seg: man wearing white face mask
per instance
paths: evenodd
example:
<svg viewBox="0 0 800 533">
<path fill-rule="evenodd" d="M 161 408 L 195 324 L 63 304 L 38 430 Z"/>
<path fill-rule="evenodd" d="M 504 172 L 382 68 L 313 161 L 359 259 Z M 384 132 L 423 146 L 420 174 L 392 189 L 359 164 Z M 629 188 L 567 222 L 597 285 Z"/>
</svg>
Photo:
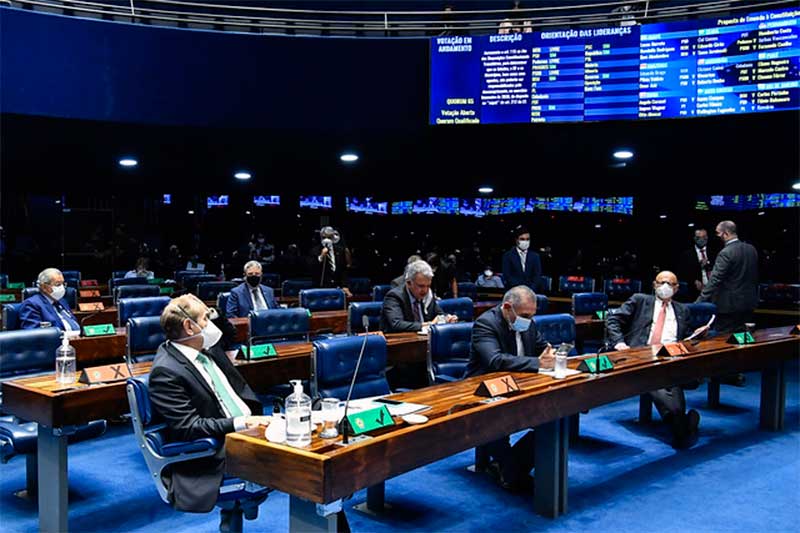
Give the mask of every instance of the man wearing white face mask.
<svg viewBox="0 0 800 533">
<path fill-rule="evenodd" d="M 608 336 L 616 350 L 626 350 L 632 347 L 660 344 L 679 341 L 690 335 L 690 314 L 685 305 L 671 299 L 679 287 L 677 276 L 669 271 L 662 271 L 656 277 L 653 283 L 655 295 L 639 293 L 635 294 L 613 313 L 609 314 L 607 322 Z M 673 434 L 673 448 L 687 448 L 696 443 L 699 420 L 699 414 L 693 408 L 687 414 L 683 389 L 679 385 L 649 393 L 664 422 L 671 426 Z M 709 329 L 706 325 L 694 331 L 698 336 Z"/>
<path fill-rule="evenodd" d="M 519 226 L 514 230 L 515 246 L 503 254 L 502 261 L 502 272 L 506 287 L 513 287 L 524 284 L 533 290 L 538 290 L 542 269 L 539 254 L 530 248 L 531 238 L 528 229 L 523 226 Z"/>
<path fill-rule="evenodd" d="M 491 267 L 487 266 L 482 274 L 477 278 L 476 283 L 477 287 L 496 288 L 504 288 L 503 282 L 501 278 L 492 271 Z"/>
<path fill-rule="evenodd" d="M 265 419 L 261 417 L 262 407 L 256 396 L 222 350 L 222 333 L 211 320 L 213 312 L 191 294 L 173 299 L 162 312 L 161 324 L 168 340 L 159 347 L 150 373 L 149 388 L 151 403 L 166 423 L 170 440 L 187 441 L 208 437 L 224 440 L 225 434 L 264 424 Z M 178 464 L 167 471 L 170 503 L 178 510 L 194 512 L 208 512 L 214 507 L 224 470 L 224 448 L 214 456 Z"/>
<path fill-rule="evenodd" d="M 526 286 L 517 286 L 506 292 L 501 304 L 485 312 L 474 322 L 471 343 L 470 357 L 464 377 L 470 377 L 498 371 L 538 372 L 539 368 L 552 368 L 554 363 L 554 350 L 537 330 L 532 319 L 536 312 L 536 298 L 534 292 Z M 531 430 L 511 447 L 508 436 L 489 443 L 486 448 L 493 461 L 486 472 L 496 478 L 502 487 L 511 490 L 528 488 L 530 481 L 529 471 L 534 467 L 534 438 Z"/>
<path fill-rule="evenodd" d="M 41 272 L 37 279 L 39 293 L 27 298 L 22 304 L 19 310 L 21 329 L 33 329 L 41 327 L 42 322 L 48 322 L 53 327 L 66 331 L 80 331 L 79 323 L 71 311 L 67 302 L 64 298 L 66 294 L 66 285 L 62 274 L 58 269 L 48 268 Z"/>
</svg>

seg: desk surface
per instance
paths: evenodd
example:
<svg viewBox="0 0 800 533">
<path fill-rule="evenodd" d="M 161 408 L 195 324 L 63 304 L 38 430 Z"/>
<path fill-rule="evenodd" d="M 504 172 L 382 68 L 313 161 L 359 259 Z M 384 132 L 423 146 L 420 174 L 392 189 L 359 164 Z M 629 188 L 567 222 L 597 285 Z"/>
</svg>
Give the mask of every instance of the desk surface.
<svg viewBox="0 0 800 533">
<path fill-rule="evenodd" d="M 258 430 L 227 435 L 226 440 L 226 466 L 229 473 L 317 503 L 329 503 L 394 476 L 511 433 L 569 416 L 580 411 L 695 378 L 763 368 L 798 356 L 800 337 L 787 335 L 787 328 L 757 331 L 757 344 L 742 346 L 727 345 L 723 338 L 707 340 L 697 345 L 692 355 L 674 359 L 657 358 L 652 347 L 614 353 L 615 371 L 597 376 L 582 373 L 559 381 L 537 374 L 512 373 L 523 391 L 517 395 L 487 404 L 473 393 L 482 380 L 509 374 L 496 373 L 392 396 L 398 399 L 430 405 L 431 409 L 424 414 L 430 419 L 426 424 L 411 426 L 397 418 L 397 426 L 387 428 L 370 439 L 343 448 L 334 444 L 341 438 L 326 440 L 315 437 L 309 447 L 298 449 L 266 441 Z M 577 366 L 577 360 L 572 360 L 570 366 Z"/>
</svg>

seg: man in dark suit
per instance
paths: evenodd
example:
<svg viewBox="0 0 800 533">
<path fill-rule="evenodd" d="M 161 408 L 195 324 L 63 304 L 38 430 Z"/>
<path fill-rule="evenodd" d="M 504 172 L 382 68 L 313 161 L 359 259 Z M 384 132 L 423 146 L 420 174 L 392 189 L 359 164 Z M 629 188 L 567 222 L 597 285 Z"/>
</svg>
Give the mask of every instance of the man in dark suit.
<svg viewBox="0 0 800 533">
<path fill-rule="evenodd" d="M 390 284 L 391 288 L 401 287 L 405 285 L 405 272 L 399 276 L 391 280 Z M 415 261 L 423 260 L 421 256 L 415 254 L 408 257 L 406 265 L 407 265 Z"/>
<path fill-rule="evenodd" d="M 688 282 L 689 301 L 696 299 L 704 287 L 708 282 L 714 263 L 715 253 L 708 246 L 708 231 L 702 228 L 697 228 L 694 233 L 694 245 L 689 249 L 683 252 L 679 260 L 679 270 L 677 273 L 680 279 Z"/>
<path fill-rule="evenodd" d="M 254 393 L 221 349 L 222 333 L 212 321 L 213 313 L 195 296 L 188 294 L 172 300 L 162 312 L 161 324 L 168 340 L 159 347 L 151 369 L 149 384 L 150 399 L 155 409 L 167 423 L 169 441 L 188 441 L 209 437 L 224 441 L 225 434 L 265 424 L 266 419 L 259 416 L 263 408 Z M 178 510 L 193 512 L 207 512 L 214 508 L 224 471 L 224 447 L 216 455 L 174 465 L 164 472 L 170 503 Z M 223 523 L 227 516 L 223 510 Z"/>
<path fill-rule="evenodd" d="M 331 226 L 325 226 L 320 230 L 321 244 L 312 249 L 310 257 L 310 266 L 314 287 L 323 288 L 342 288 L 348 298 L 352 295 L 347 287 L 347 275 L 348 261 L 346 249 L 341 243 L 334 243 L 335 231 Z"/>
<path fill-rule="evenodd" d="M 244 267 L 245 282 L 231 290 L 226 305 L 226 317 L 248 317 L 251 310 L 275 309 L 279 307 L 274 297 L 274 293 L 272 289 L 261 284 L 262 276 L 262 267 L 259 262 L 254 260 L 246 263 Z"/>
<path fill-rule="evenodd" d="M 384 297 L 381 320 L 381 328 L 384 333 L 405 332 L 413 332 L 422 330 L 423 326 L 427 326 L 439 315 L 445 315 L 436 302 L 430 289 L 433 276 L 433 269 L 425 261 L 419 260 L 408 264 L 405 271 L 405 285 L 391 290 Z M 457 322 L 457 317 L 449 314 L 446 318 L 447 322 Z"/>
<path fill-rule="evenodd" d="M 538 253 L 530 249 L 530 234 L 526 227 L 518 226 L 515 230 L 515 246 L 503 254 L 502 261 L 502 275 L 506 286 L 513 287 L 524 284 L 533 290 L 538 290 L 542 271 L 541 262 Z"/>
<path fill-rule="evenodd" d="M 522 285 L 506 291 L 501 304 L 485 312 L 474 322 L 469 362 L 464 377 L 470 377 L 498 371 L 529 372 L 538 372 L 539 368 L 553 368 L 554 351 L 537 330 L 532 318 L 536 311 L 536 296 L 529 287 Z M 525 489 L 530 483 L 529 471 L 534 467 L 534 434 L 531 430 L 512 446 L 507 436 L 485 445 L 493 461 L 488 468 L 488 473 L 494 476 L 505 489 Z"/>
<path fill-rule="evenodd" d="M 626 350 L 630 348 L 679 341 L 690 335 L 690 314 L 686 306 L 672 299 L 679 286 L 677 277 L 672 272 L 662 271 L 657 275 L 653 284 L 656 295 L 636 293 L 613 313 L 609 314 L 607 321 L 608 336 L 616 350 Z M 685 395 L 681 386 L 674 386 L 669 388 L 653 391 L 649 393 L 663 421 L 670 426 L 673 436 L 673 448 L 687 448 L 696 443 L 700 416 L 694 409 L 686 413 Z M 693 332 L 699 335 L 709 328 L 704 326 Z"/>
<path fill-rule="evenodd" d="M 58 269 L 48 268 L 41 272 L 37 278 L 39 293 L 27 298 L 21 305 L 19 310 L 21 329 L 33 329 L 41 327 L 41 322 L 49 322 L 51 326 L 66 331 L 80 331 L 79 322 L 71 311 L 64 297 L 66 293 L 66 287 L 63 275 Z"/>
<path fill-rule="evenodd" d="M 718 311 L 714 325 L 716 330 L 723 332 L 740 331 L 745 328 L 745 324 L 752 321 L 753 312 L 758 303 L 758 253 L 752 245 L 739 240 L 735 223 L 731 221 L 722 221 L 716 227 L 716 234 L 724 243 L 724 247 L 718 254 L 708 281 L 696 302 L 714 302 Z"/>
</svg>

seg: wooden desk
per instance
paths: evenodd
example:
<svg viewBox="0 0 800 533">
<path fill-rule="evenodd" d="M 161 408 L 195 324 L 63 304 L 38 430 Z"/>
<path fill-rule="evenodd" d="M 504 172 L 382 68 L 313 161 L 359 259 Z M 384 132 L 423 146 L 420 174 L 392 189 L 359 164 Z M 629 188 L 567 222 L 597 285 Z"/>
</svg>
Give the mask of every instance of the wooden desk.
<svg viewBox="0 0 800 533">
<path fill-rule="evenodd" d="M 70 340 L 70 344 L 76 349 L 76 361 L 78 369 L 90 366 L 98 365 L 111 360 L 119 360 L 125 357 L 127 349 L 127 331 L 125 327 L 116 329 L 115 335 L 108 335 L 93 337 L 79 337 Z"/>
<path fill-rule="evenodd" d="M 521 394 L 489 403 L 472 394 L 482 379 L 504 375 L 499 373 L 441 385 L 393 396 L 398 399 L 430 405 L 429 423 L 411 426 L 396 418 L 397 425 L 377 433 L 370 439 L 343 447 L 334 444 L 341 439 L 323 440 L 315 437 L 310 445 L 301 449 L 270 443 L 257 430 L 226 436 L 226 466 L 228 474 L 269 486 L 289 494 L 290 530 L 332 530 L 336 524 L 335 512 L 341 509 L 341 500 L 361 489 L 368 488 L 368 507 L 376 511 L 383 507 L 383 482 L 387 479 L 451 455 L 530 427 L 536 427 L 536 467 L 534 505 L 536 512 L 553 518 L 567 511 L 568 417 L 581 411 L 653 390 L 703 377 L 724 375 L 733 372 L 762 370 L 760 426 L 770 430 L 782 430 L 785 404 L 784 362 L 798 357 L 799 336 L 788 336 L 786 328 L 756 332 L 757 345 L 735 346 L 726 344 L 723 339 L 712 339 L 696 345 L 694 354 L 680 358 L 656 358 L 651 347 L 612 354 L 616 367 L 612 373 L 597 375 L 580 374 L 559 381 L 537 374 L 513 373 L 522 390 Z"/>
</svg>

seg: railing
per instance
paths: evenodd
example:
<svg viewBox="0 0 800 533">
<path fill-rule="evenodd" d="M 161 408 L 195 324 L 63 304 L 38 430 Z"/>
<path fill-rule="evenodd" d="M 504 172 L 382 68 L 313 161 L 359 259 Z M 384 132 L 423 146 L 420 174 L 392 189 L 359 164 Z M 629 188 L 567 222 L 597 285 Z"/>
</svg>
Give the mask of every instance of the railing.
<svg viewBox="0 0 800 533">
<path fill-rule="evenodd" d="M 424 11 L 376 11 L 314 10 L 263 6 L 253 2 L 221 4 L 173 0 L 128 0 L 106 1 L 72 0 L 0 0 L 0 5 L 29 10 L 79 17 L 147 25 L 265 34 L 361 37 L 425 38 L 440 35 L 477 35 L 495 33 L 527 32 L 550 27 L 629 25 L 715 15 L 722 16 L 744 11 L 796 6 L 796 0 L 737 0 L 692 2 L 687 0 L 643 0 L 609 1 L 552 7 Z"/>
</svg>

